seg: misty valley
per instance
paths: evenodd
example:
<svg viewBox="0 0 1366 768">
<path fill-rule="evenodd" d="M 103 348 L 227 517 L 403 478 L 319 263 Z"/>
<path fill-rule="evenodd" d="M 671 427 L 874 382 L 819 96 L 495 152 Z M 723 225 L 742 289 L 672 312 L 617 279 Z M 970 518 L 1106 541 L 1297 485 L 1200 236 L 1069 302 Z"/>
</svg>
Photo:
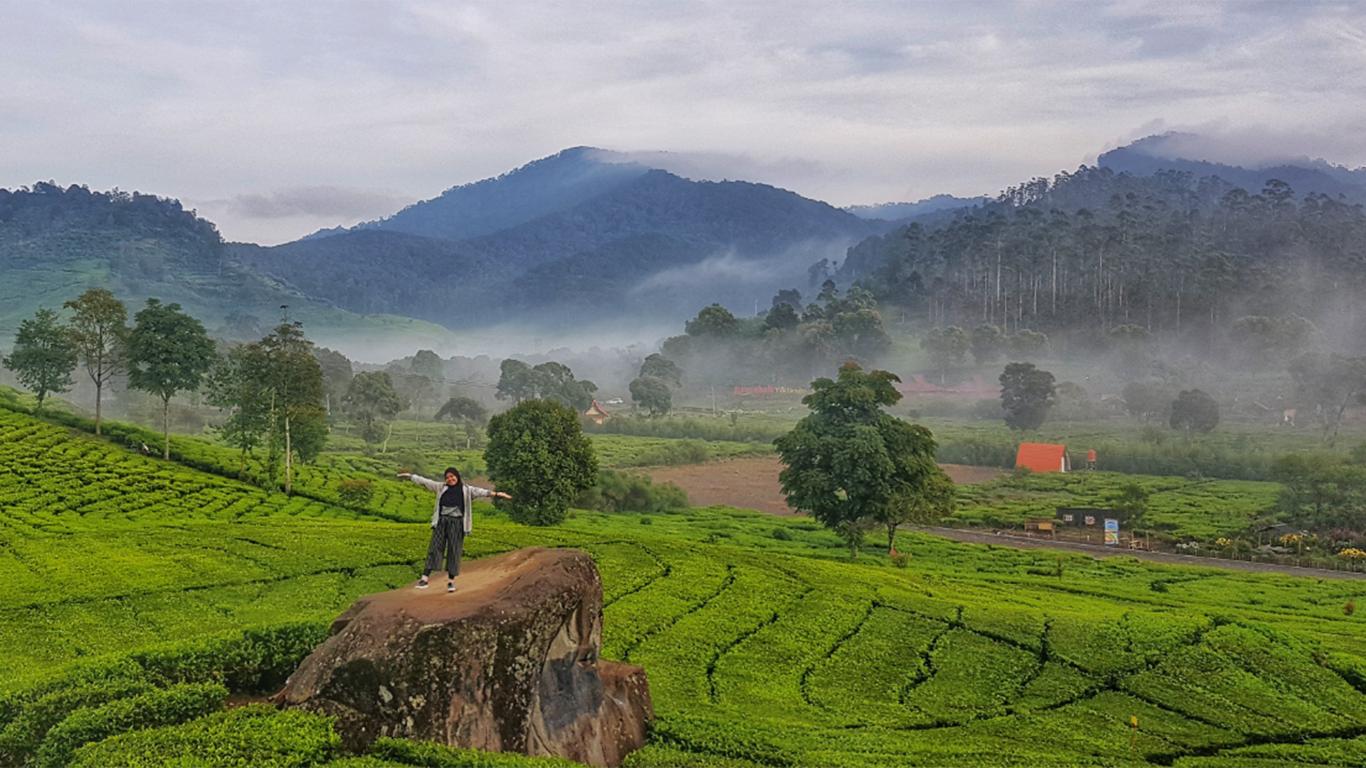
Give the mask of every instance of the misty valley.
<svg viewBox="0 0 1366 768">
<path fill-rule="evenodd" d="M 702 175 L 668 154 L 574 147 L 366 221 L 336 225 L 280 245 L 229 241 L 191 206 L 171 197 L 45 182 L 0 191 L 0 766 L 256 766 L 354 768 L 609 765 L 708 768 L 804 766 L 1345 766 L 1366 764 L 1366 592 L 1366 232 L 1366 172 L 1316 160 L 1234 165 L 1189 135 L 1163 132 L 1103 153 L 1093 163 L 1011 185 L 998 194 L 838 207 L 770 184 Z M 509 564 L 581 550 L 569 609 L 565 580 L 542 589 Z M 636 708 L 618 726 L 596 719 L 629 699 Z M 484 672 L 444 678 L 454 657 Z"/>
</svg>

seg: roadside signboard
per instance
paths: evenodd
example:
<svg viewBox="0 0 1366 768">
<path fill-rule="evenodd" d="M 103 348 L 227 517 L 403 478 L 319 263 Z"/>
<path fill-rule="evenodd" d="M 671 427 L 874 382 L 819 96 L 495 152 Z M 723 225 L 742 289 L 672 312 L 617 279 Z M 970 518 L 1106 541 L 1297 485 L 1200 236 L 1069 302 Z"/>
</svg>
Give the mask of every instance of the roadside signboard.
<svg viewBox="0 0 1366 768">
<path fill-rule="evenodd" d="M 1104 521 L 1104 544 L 1110 546 L 1116 546 L 1120 543 L 1119 530 L 1119 520 L 1112 518 L 1106 518 Z"/>
</svg>

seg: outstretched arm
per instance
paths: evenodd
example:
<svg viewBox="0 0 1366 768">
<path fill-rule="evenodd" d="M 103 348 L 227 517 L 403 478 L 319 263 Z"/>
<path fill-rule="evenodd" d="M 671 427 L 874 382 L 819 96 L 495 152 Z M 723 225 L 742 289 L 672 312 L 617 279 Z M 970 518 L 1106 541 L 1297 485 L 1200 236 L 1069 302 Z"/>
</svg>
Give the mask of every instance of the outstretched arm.
<svg viewBox="0 0 1366 768">
<path fill-rule="evenodd" d="M 492 498 L 512 499 L 511 495 L 504 492 L 482 488 L 475 486 L 469 486 L 470 493 L 472 498 L 483 498 L 485 497 Z"/>
<path fill-rule="evenodd" d="M 398 478 L 408 480 L 431 491 L 438 491 L 442 488 L 442 484 L 436 481 L 428 479 L 419 475 L 405 472 L 406 473 L 399 473 Z"/>
</svg>

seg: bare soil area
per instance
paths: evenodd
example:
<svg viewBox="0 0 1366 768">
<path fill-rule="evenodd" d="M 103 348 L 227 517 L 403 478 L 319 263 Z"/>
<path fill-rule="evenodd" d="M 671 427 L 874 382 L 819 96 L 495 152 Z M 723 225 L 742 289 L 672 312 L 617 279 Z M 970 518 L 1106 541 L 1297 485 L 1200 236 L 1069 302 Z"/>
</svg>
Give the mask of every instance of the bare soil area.
<svg viewBox="0 0 1366 768">
<path fill-rule="evenodd" d="M 752 509 L 776 515 L 791 515 L 795 512 L 789 508 L 781 491 L 778 478 L 782 465 L 776 455 L 740 458 L 703 464 L 644 468 L 639 470 L 649 475 L 654 482 L 672 482 L 686 491 L 692 504 L 699 506 L 724 505 Z M 1000 476 L 1005 471 L 992 468 L 958 465 L 942 465 L 956 483 L 983 483 Z"/>
</svg>

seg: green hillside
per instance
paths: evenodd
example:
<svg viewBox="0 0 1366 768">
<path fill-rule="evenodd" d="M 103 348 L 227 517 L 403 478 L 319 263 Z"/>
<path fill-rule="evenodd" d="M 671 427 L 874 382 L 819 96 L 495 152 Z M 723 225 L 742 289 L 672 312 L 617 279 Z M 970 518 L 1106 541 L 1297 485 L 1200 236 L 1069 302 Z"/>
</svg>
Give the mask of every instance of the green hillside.
<svg viewBox="0 0 1366 768">
<path fill-rule="evenodd" d="M 30 189 L 0 190 L 0 349 L 7 348 L 18 324 L 40 307 L 57 309 L 90 287 L 109 288 L 135 311 L 147 297 L 180 304 L 205 323 L 210 332 L 224 338 L 256 338 L 278 320 L 281 304 L 289 304 L 291 316 L 303 322 L 321 343 L 337 345 L 360 337 L 377 349 L 391 342 L 394 349 L 408 349 L 415 344 L 433 345 L 450 340 L 451 334 L 437 325 L 407 318 L 357 314 L 306 296 L 233 264 L 215 226 L 181 207 L 178 201 L 133 193 L 92 191 L 83 187 L 38 183 Z"/>
<path fill-rule="evenodd" d="M 714 507 L 646 516 L 579 512 L 556 528 L 525 528 L 484 507 L 468 547 L 476 557 L 530 545 L 577 546 L 594 554 L 606 589 L 604 655 L 646 666 L 658 716 L 650 746 L 630 758 L 631 766 L 1170 765 L 1359 765 L 1366 752 L 1366 618 L 1347 608 L 1366 598 L 1366 582 L 1265 576 L 979 547 L 905 534 L 913 559 L 904 571 L 870 556 L 848 563 L 842 541 L 810 522 Z M 355 512 L 309 498 L 288 498 L 213 473 L 152 459 L 50 422 L 0 408 L 0 765 L 277 766 L 546 765 L 388 741 L 364 758 L 344 755 L 325 720 L 256 706 L 213 714 L 228 693 L 270 692 L 355 596 L 410 583 L 425 547 L 427 528 L 420 523 L 427 501 L 419 489 L 380 479 L 383 507 Z M 338 460 L 330 478 L 348 472 Z"/>
</svg>

